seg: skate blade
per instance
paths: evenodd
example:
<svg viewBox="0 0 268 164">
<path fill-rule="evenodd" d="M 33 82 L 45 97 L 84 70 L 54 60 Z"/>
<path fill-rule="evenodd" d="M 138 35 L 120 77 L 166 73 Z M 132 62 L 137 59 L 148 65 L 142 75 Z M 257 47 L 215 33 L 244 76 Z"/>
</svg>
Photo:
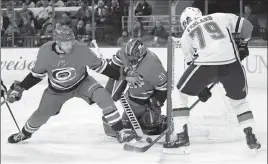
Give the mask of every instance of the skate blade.
<svg viewBox="0 0 268 164">
<path fill-rule="evenodd" d="M 190 147 L 188 146 L 183 146 L 185 147 L 175 148 L 163 148 L 163 152 L 164 154 L 173 155 L 186 155 L 190 154 Z"/>
</svg>

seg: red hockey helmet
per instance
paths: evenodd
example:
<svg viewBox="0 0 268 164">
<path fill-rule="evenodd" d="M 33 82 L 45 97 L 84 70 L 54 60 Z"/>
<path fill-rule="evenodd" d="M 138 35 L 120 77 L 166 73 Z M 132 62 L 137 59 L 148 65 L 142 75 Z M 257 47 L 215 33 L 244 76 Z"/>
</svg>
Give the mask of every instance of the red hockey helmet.
<svg viewBox="0 0 268 164">
<path fill-rule="evenodd" d="M 75 36 L 73 30 L 66 25 L 61 25 L 63 26 L 60 26 L 54 30 L 54 40 L 59 41 L 63 41 L 61 42 L 67 41 L 71 41 L 75 39 Z"/>
</svg>

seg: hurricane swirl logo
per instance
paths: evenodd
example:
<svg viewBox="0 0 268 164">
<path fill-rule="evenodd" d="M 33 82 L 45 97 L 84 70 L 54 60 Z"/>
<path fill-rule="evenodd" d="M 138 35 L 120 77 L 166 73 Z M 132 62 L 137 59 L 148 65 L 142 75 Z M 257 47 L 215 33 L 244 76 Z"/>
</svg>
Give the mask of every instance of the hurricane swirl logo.
<svg viewBox="0 0 268 164">
<path fill-rule="evenodd" d="M 56 69 L 52 71 L 52 77 L 55 82 L 60 83 L 61 83 L 73 80 L 76 76 L 76 72 L 74 68 L 70 68 L 70 67 L 68 68 L 62 68 Z"/>
</svg>

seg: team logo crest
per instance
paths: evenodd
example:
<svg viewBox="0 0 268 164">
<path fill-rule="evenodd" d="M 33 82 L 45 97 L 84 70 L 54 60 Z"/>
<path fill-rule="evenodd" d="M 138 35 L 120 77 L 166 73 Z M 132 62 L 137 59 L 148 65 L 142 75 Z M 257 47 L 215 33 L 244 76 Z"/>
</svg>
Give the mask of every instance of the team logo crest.
<svg viewBox="0 0 268 164">
<path fill-rule="evenodd" d="M 76 70 L 73 68 L 70 67 L 66 68 L 62 68 L 56 69 L 52 71 L 52 77 L 55 82 L 60 83 L 61 83 L 73 80 L 76 76 Z"/>
</svg>

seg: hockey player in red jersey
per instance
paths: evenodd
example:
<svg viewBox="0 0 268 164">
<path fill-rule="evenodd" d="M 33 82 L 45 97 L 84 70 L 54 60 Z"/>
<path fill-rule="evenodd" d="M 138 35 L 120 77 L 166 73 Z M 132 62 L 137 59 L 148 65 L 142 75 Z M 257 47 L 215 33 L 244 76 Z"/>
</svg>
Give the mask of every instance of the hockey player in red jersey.
<svg viewBox="0 0 268 164">
<path fill-rule="evenodd" d="M 138 79 L 126 78 L 126 81 L 118 81 L 114 83 L 110 83 L 111 79 L 109 81 L 105 89 L 109 90 L 114 100 L 117 101 L 122 93 L 125 89 L 127 84 L 130 88 L 125 92 L 125 96 L 136 117 L 142 128 L 144 133 L 148 135 L 156 135 L 160 133 L 164 130 L 165 126 L 165 121 L 164 116 L 161 115 L 161 108 L 166 100 L 167 94 L 167 79 L 166 72 L 162 65 L 161 61 L 159 59 L 154 53 L 147 49 L 139 39 L 131 39 L 127 44 L 120 49 L 118 51 L 113 57 L 112 60 L 111 65 L 119 70 L 121 68 L 125 68 L 131 70 L 135 73 L 135 77 L 139 77 Z M 125 112 L 124 111 L 122 118 L 125 128 L 132 128 L 132 126 Z M 112 136 L 110 132 L 106 131 L 106 134 Z"/>
<path fill-rule="evenodd" d="M 247 94 L 247 81 L 244 68 L 241 62 L 244 58 L 248 56 L 249 52 L 247 47 L 247 43 L 251 37 L 253 26 L 248 20 L 232 14 L 217 13 L 204 16 L 198 8 L 187 7 L 181 15 L 180 23 L 184 30 L 181 40 L 181 45 L 186 61 L 189 66 L 180 79 L 177 85 L 179 91 L 178 104 L 173 109 L 173 114 L 174 130 L 172 136 L 172 142 L 164 145 L 164 152 L 170 154 L 178 154 L 189 153 L 189 149 L 190 144 L 187 125 L 190 112 L 187 104 L 188 96 L 198 96 L 201 101 L 205 102 L 211 97 L 211 93 L 207 86 L 212 83 L 218 82 L 222 83 L 229 101 L 229 103 L 233 110 L 237 114 L 237 118 L 241 128 L 245 133 L 247 144 L 250 149 L 259 149 L 261 146 L 255 137 L 253 125 L 254 120 L 252 112 L 249 107 L 248 102 L 246 98 Z M 234 33 L 239 35 L 241 39 L 235 43 L 234 37 L 231 35 Z"/>
<path fill-rule="evenodd" d="M 91 76 L 87 74 L 86 67 L 87 66 L 98 73 L 100 73 L 115 79 L 120 79 L 120 73 L 108 64 L 106 60 L 103 60 L 97 57 L 94 52 L 89 49 L 86 45 L 80 43 L 74 39 L 75 37 L 73 31 L 67 26 L 63 25 L 54 30 L 54 35 L 55 41 L 51 41 L 44 44 L 40 47 L 35 64 L 30 73 L 24 78 L 22 82 L 17 82 L 13 83 L 8 92 L 8 101 L 12 103 L 21 99 L 23 91 L 30 89 L 32 87 L 41 81 L 48 74 L 48 86 L 43 93 L 41 101 L 38 108 L 31 116 L 25 124 L 20 133 L 13 134 L 8 139 L 8 143 L 16 143 L 30 138 L 32 134 L 48 121 L 51 116 L 57 115 L 60 111 L 63 104 L 68 100 L 74 97 L 83 98 L 87 103 L 95 102 L 103 110 L 103 116 L 109 124 L 117 133 L 117 139 L 121 142 L 127 141 L 129 134 L 125 133 L 120 115 L 109 93 Z"/>
</svg>

